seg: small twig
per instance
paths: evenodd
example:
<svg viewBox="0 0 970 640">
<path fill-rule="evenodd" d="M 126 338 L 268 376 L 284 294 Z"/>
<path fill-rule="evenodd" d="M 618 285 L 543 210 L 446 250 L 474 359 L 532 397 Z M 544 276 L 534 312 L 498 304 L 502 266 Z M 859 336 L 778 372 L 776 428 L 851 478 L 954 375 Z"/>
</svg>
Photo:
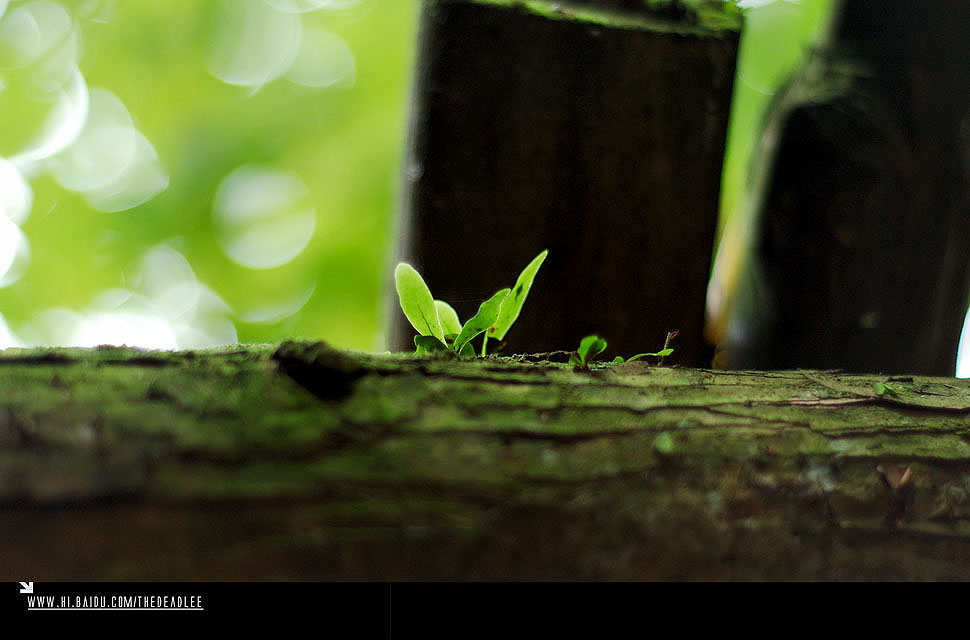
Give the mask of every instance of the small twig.
<svg viewBox="0 0 970 640">
<path fill-rule="evenodd" d="M 679 329 L 674 331 L 668 332 L 665 341 L 662 351 L 668 349 L 670 344 L 675 337 L 679 334 Z M 660 356 L 658 363 L 658 367 L 663 364 L 664 356 Z"/>
</svg>

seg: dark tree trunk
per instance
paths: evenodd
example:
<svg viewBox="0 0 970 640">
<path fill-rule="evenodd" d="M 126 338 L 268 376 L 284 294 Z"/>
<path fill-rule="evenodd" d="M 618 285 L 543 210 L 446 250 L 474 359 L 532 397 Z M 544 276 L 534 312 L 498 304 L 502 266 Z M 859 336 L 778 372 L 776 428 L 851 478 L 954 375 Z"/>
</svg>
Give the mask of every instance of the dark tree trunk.
<svg viewBox="0 0 970 640">
<path fill-rule="evenodd" d="M 287 343 L 278 348 L 254 346 L 197 353 L 140 352 L 129 349 L 11 351 L 0 353 L 0 570 L 3 580 L 584 579 L 970 579 L 970 382 L 918 377 L 902 379 L 803 371 L 762 373 L 652 367 L 640 361 L 582 371 L 534 356 L 470 361 L 338 352 L 320 344 Z"/>
<path fill-rule="evenodd" d="M 703 309 L 716 221 L 720 175 L 738 39 L 738 21 L 721 29 L 692 20 L 672 21 L 668 9 L 659 17 L 574 7 L 536 12 L 543 5 L 465 0 L 428 0 L 424 6 L 398 255 L 421 270 L 435 296 L 452 303 L 464 321 L 496 290 L 512 285 L 519 270 L 543 249 L 551 250 L 523 312 L 508 338 L 511 350 L 532 351 L 573 348 L 586 333 L 600 333 L 621 353 L 658 349 L 669 330 L 680 330 L 677 355 L 680 362 L 707 365 L 711 350 L 702 339 Z M 394 302 L 389 331 L 390 349 L 413 349 L 413 332 Z"/>
<path fill-rule="evenodd" d="M 952 375 L 970 287 L 970 206 L 967 153 L 967 114 L 970 107 L 970 3 L 960 0 L 930 2 L 847 0 L 838 5 L 830 39 L 779 97 L 765 137 L 766 145 L 754 178 L 756 193 L 752 217 L 742 223 L 758 226 L 749 266 L 734 295 L 725 356 L 728 366 L 743 368 L 837 367 L 852 370 Z"/>
</svg>

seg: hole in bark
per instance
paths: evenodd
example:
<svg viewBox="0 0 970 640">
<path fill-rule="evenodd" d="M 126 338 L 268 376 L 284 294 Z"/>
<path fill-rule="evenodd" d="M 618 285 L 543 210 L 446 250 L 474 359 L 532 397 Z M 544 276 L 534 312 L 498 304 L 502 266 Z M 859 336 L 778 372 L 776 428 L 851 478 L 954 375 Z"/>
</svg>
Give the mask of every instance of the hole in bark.
<svg viewBox="0 0 970 640">
<path fill-rule="evenodd" d="M 328 402 L 337 402 L 352 394 L 355 382 L 366 373 L 352 358 L 333 350 L 324 343 L 302 344 L 284 341 L 272 356 L 278 363 L 280 370 L 321 400 Z"/>
</svg>

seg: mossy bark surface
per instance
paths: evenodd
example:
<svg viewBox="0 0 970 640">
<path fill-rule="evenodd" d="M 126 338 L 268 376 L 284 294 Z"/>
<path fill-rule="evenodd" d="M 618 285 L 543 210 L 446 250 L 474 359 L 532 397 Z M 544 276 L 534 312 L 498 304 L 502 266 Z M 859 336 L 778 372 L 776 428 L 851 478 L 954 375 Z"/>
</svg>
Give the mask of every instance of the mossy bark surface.
<svg viewBox="0 0 970 640">
<path fill-rule="evenodd" d="M 381 356 L 336 351 L 320 344 L 289 343 L 205 352 L 143 352 L 127 349 L 7 351 L 0 356 L 0 568 L 7 580 L 401 579 L 970 579 L 970 382 L 945 378 L 865 376 L 814 371 L 732 372 L 652 366 L 638 362 L 583 371 L 540 357 L 459 361 L 399 355 Z"/>
</svg>

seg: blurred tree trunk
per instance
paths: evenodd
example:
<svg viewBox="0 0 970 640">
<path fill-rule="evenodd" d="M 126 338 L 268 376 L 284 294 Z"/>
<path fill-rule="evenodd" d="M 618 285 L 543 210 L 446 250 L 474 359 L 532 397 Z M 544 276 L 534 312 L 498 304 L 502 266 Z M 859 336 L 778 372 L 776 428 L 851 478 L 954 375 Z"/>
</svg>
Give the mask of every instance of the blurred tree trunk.
<svg viewBox="0 0 970 640">
<path fill-rule="evenodd" d="M 198 353 L 138 352 L 127 348 L 0 353 L 0 569 L 7 580 L 584 579 L 970 579 L 970 447 L 966 440 L 970 383 L 951 379 L 896 379 L 802 371 L 761 374 L 647 366 L 641 361 L 584 372 L 534 356 L 466 362 L 338 352 L 319 344 L 286 343 L 279 348 L 249 347 Z"/>
<path fill-rule="evenodd" d="M 513 284 L 519 271 L 543 249 L 551 250 L 520 318 L 508 336 L 510 349 L 521 352 L 573 348 L 587 333 L 600 333 L 617 349 L 631 353 L 657 349 L 669 330 L 679 330 L 677 358 L 680 363 L 707 366 L 713 351 L 702 338 L 704 302 L 717 219 L 718 195 L 741 19 L 724 6 L 701 18 L 674 2 L 653 11 L 630 12 L 629 2 L 547 3 L 484 2 L 473 0 L 426 0 L 423 10 L 402 214 L 399 226 L 398 258 L 418 267 L 435 296 L 453 304 L 464 321 L 496 290 Z M 412 332 L 394 300 L 390 304 L 389 349 L 413 350 Z"/>
<path fill-rule="evenodd" d="M 837 5 L 830 39 L 779 95 L 765 135 L 765 147 L 752 181 L 755 186 L 754 207 L 741 224 L 758 227 L 746 274 L 733 295 L 725 347 L 726 364 L 739 368 L 839 367 L 850 370 L 952 375 L 970 287 L 970 206 L 967 116 L 970 106 L 970 3 L 960 0 L 932 2 L 845 0 Z"/>
</svg>

